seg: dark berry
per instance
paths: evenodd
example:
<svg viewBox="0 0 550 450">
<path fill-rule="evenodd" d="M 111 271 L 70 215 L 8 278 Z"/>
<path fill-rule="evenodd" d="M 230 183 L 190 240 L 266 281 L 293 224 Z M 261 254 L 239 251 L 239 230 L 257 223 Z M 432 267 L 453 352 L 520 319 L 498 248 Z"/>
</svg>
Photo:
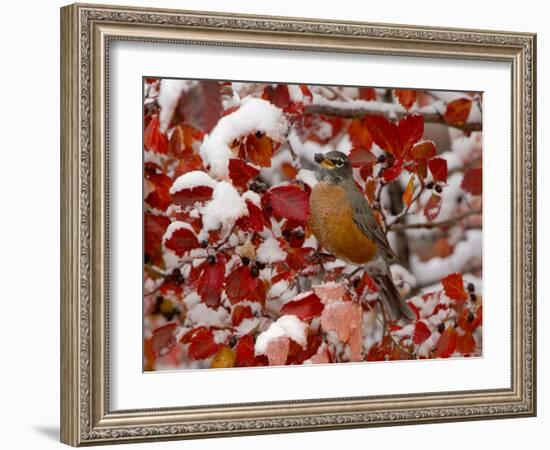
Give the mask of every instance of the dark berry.
<svg viewBox="0 0 550 450">
<path fill-rule="evenodd" d="M 149 254 L 148 253 L 144 253 L 144 263 L 147 264 L 151 262 L 151 258 Z"/>
<path fill-rule="evenodd" d="M 250 263 L 250 258 L 249 258 L 245 256 L 241 258 L 241 261 L 244 266 L 248 266 Z"/>
<path fill-rule="evenodd" d="M 470 323 L 472 323 L 474 321 L 475 317 L 473 313 L 471 312 L 470 312 L 467 317 L 467 321 Z"/>
<path fill-rule="evenodd" d="M 263 138 L 264 135 L 265 134 L 260 131 L 257 131 L 255 134 L 256 138 L 260 139 Z"/>
<path fill-rule="evenodd" d="M 216 257 L 213 255 L 208 255 L 207 260 L 208 263 L 212 265 L 216 263 Z"/>
<path fill-rule="evenodd" d="M 435 191 L 438 193 L 442 193 L 443 188 L 442 187 L 441 185 L 436 185 L 435 187 Z"/>
<path fill-rule="evenodd" d="M 382 154 L 380 155 L 379 155 L 377 160 L 379 164 L 380 163 L 384 163 L 386 160 L 386 156 Z"/>
<path fill-rule="evenodd" d="M 353 284 L 354 288 L 357 288 L 360 282 L 360 279 L 359 278 L 355 278 L 353 281 Z"/>
<path fill-rule="evenodd" d="M 477 300 L 477 295 L 474 293 L 470 293 L 470 299 L 472 302 L 476 302 Z"/>
<path fill-rule="evenodd" d="M 426 184 L 426 188 L 429 189 L 433 189 L 434 185 L 435 184 L 431 181 L 430 181 Z"/>
<path fill-rule="evenodd" d="M 262 270 L 265 269 L 265 264 L 260 262 L 256 262 L 255 265 L 258 269 L 258 270 Z"/>
<path fill-rule="evenodd" d="M 288 229 L 284 229 L 282 232 L 282 236 L 287 240 L 288 240 L 291 234 L 289 230 Z"/>
<path fill-rule="evenodd" d="M 475 290 L 475 285 L 472 283 L 468 283 L 467 288 L 469 292 L 474 292 Z"/>
<path fill-rule="evenodd" d="M 456 198 L 456 202 L 459 204 L 463 201 L 463 197 L 464 196 L 460 195 Z"/>
<path fill-rule="evenodd" d="M 176 284 L 180 284 L 180 285 L 184 283 L 185 282 L 185 278 L 184 276 L 180 274 L 175 280 L 174 280 Z"/>
<path fill-rule="evenodd" d="M 235 336 L 231 336 L 229 339 L 229 343 L 228 341 L 230 347 L 234 347 L 235 346 L 237 342 L 237 338 Z"/>
<path fill-rule="evenodd" d="M 267 189 L 267 185 L 264 183 L 260 181 L 254 181 L 249 185 L 249 189 L 254 192 L 259 193 L 265 192 Z"/>
<path fill-rule="evenodd" d="M 181 272 L 179 268 L 175 268 L 174 270 L 173 268 L 172 275 L 171 273 L 173 279 L 177 279 L 180 275 L 181 277 Z"/>
<path fill-rule="evenodd" d="M 207 248 L 209 244 L 209 241 L 207 240 L 202 240 L 200 243 L 201 247 L 203 248 Z"/>
<path fill-rule="evenodd" d="M 443 322 L 439 324 L 437 329 L 440 334 L 442 334 L 444 332 L 445 328 L 445 324 Z"/>
<path fill-rule="evenodd" d="M 259 270 L 257 266 L 253 266 L 250 270 L 251 275 L 255 278 L 259 276 Z"/>
</svg>

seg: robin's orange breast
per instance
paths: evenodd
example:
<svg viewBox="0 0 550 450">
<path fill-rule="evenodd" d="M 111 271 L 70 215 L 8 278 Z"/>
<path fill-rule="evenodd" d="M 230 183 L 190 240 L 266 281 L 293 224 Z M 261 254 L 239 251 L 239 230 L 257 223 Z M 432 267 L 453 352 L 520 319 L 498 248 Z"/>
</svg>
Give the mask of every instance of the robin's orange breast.
<svg viewBox="0 0 550 450">
<path fill-rule="evenodd" d="M 347 194 L 344 188 L 326 183 L 318 183 L 311 192 L 310 201 L 311 213 L 309 223 L 312 230 L 322 247 L 338 258 L 356 264 L 363 264 L 370 261 L 375 257 L 377 250 L 375 243 L 368 238 L 354 222 L 354 212 L 349 202 Z"/>
</svg>

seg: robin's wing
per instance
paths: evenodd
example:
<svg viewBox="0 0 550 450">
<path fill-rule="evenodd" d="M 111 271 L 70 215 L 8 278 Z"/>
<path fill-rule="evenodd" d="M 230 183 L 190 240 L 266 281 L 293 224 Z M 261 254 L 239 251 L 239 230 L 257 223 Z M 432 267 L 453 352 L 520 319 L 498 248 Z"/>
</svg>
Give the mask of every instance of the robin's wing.
<svg viewBox="0 0 550 450">
<path fill-rule="evenodd" d="M 399 259 L 395 253 L 391 248 L 389 244 L 386 236 L 376 219 L 372 210 L 372 209 L 363 195 L 358 189 L 350 189 L 348 193 L 354 213 L 354 221 L 363 233 L 371 240 L 376 243 L 384 256 L 390 261 Z"/>
</svg>

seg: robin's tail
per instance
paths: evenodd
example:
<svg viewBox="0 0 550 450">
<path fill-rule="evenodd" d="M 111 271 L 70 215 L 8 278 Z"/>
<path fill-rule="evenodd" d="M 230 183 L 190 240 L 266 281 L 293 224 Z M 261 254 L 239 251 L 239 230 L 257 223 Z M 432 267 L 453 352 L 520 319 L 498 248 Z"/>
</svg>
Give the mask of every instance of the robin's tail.
<svg viewBox="0 0 550 450">
<path fill-rule="evenodd" d="M 416 317 L 414 313 L 401 296 L 393 281 L 390 273 L 378 276 L 376 279 L 379 289 L 380 300 L 387 317 L 391 321 L 395 321 L 403 317 L 408 320 L 414 320 Z"/>
</svg>

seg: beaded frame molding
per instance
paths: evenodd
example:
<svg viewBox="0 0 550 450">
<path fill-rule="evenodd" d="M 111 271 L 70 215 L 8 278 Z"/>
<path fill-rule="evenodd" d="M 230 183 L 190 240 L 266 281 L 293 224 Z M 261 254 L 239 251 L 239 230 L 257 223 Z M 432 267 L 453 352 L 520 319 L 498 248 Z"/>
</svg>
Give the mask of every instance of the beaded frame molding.
<svg viewBox="0 0 550 450">
<path fill-rule="evenodd" d="M 536 35 L 524 33 L 424 27 L 218 13 L 75 4 L 61 8 L 61 401 L 61 441 L 74 446 L 154 440 L 321 430 L 343 428 L 532 416 L 536 414 L 536 337 L 535 333 L 536 265 L 536 182 L 535 137 Z M 114 40 L 219 45 L 245 47 L 456 59 L 510 62 L 512 73 L 512 149 L 512 210 L 511 387 L 504 389 L 294 401 L 147 410 L 113 411 L 109 409 L 108 364 L 108 201 L 107 94 L 109 44 Z"/>
</svg>

